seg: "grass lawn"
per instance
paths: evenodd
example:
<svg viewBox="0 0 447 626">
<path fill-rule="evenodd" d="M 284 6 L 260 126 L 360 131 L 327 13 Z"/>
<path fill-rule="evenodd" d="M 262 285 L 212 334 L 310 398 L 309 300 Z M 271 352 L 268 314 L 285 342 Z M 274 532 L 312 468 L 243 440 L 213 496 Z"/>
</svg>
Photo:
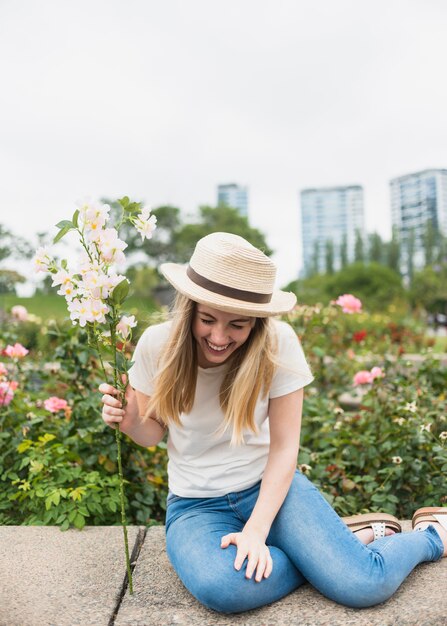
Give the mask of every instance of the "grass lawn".
<svg viewBox="0 0 447 626">
<path fill-rule="evenodd" d="M 18 304 L 25 306 L 29 313 L 39 316 L 43 320 L 54 319 L 61 321 L 69 316 L 67 311 L 65 299 L 57 294 L 40 294 L 26 298 L 20 298 L 12 294 L 0 294 L 0 309 L 10 310 L 11 307 Z M 138 313 L 140 319 L 144 320 L 145 313 L 149 314 L 158 308 L 152 299 L 148 298 L 129 297 L 126 301 L 125 311 L 134 314 Z"/>
<path fill-rule="evenodd" d="M 447 336 L 437 336 L 435 344 L 433 348 L 433 352 L 438 353 L 447 353 Z"/>
</svg>

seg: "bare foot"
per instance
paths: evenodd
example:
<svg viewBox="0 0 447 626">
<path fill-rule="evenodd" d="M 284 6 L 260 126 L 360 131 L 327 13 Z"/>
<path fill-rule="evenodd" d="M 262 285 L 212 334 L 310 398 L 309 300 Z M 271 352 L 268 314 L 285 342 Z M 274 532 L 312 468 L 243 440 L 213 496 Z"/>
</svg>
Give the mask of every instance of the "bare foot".
<svg viewBox="0 0 447 626">
<path fill-rule="evenodd" d="M 374 536 L 373 529 L 370 527 L 356 531 L 355 532 L 356 537 L 366 546 L 374 540 Z M 389 528 L 385 528 L 385 536 L 389 536 L 395 534 L 395 531 Z"/>
<path fill-rule="evenodd" d="M 423 521 L 425 522 L 416 523 L 414 529 L 415 530 L 424 530 L 430 525 L 434 526 L 442 541 L 444 546 L 444 550 L 443 557 L 447 557 L 447 530 L 443 528 L 443 526 L 438 522 L 427 522 Z"/>
</svg>

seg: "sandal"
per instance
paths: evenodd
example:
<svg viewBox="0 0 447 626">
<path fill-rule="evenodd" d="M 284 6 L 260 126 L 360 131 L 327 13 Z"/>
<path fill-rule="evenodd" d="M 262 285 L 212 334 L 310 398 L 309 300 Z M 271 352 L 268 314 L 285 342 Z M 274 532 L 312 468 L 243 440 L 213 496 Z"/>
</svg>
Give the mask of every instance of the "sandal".
<svg viewBox="0 0 447 626">
<path fill-rule="evenodd" d="M 412 527 L 415 528 L 415 525 L 421 522 L 438 522 L 447 531 L 447 507 L 425 507 L 417 510 L 414 514 L 412 520 Z"/>
<path fill-rule="evenodd" d="M 385 537 L 385 529 L 388 528 L 392 530 L 396 533 L 401 533 L 402 529 L 401 525 L 396 517 L 389 514 L 381 513 L 368 513 L 341 518 L 348 527 L 354 532 L 367 528 L 372 528 L 374 536 L 374 540 Z"/>
</svg>

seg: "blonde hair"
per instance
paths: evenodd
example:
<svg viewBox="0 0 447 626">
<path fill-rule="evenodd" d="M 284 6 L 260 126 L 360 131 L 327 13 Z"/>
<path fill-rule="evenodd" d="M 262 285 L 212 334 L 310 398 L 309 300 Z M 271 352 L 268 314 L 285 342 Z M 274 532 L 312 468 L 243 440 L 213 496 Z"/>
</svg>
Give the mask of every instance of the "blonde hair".
<svg viewBox="0 0 447 626">
<path fill-rule="evenodd" d="M 214 434 L 221 435 L 232 426 L 231 446 L 244 444 L 243 430 L 248 429 L 257 434 L 258 428 L 255 419 L 255 407 L 259 396 L 265 397 L 269 390 L 275 369 L 275 354 L 276 346 L 270 318 L 255 318 L 254 325 L 246 341 L 229 357 L 228 368 L 220 389 L 219 399 L 224 415 L 224 421 Z M 181 427 L 180 414 L 191 412 L 194 402 L 198 368 L 197 346 L 191 328 L 196 309 L 196 303 L 178 292 L 175 301 L 169 338 L 162 351 L 158 365 L 159 369 L 155 382 L 155 389 L 148 406 L 145 417 L 156 416 L 161 423 L 168 427 L 170 421 Z"/>
</svg>

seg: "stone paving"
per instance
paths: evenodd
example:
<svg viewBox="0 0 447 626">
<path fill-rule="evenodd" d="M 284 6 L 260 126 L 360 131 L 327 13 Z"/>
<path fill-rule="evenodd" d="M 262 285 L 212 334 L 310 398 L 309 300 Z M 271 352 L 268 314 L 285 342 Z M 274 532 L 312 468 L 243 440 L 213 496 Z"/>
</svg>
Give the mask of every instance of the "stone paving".
<svg viewBox="0 0 447 626">
<path fill-rule="evenodd" d="M 86 527 L 81 531 L 71 529 L 62 533 L 58 527 L 38 526 L 0 526 L 0 626 L 159 626 L 178 624 L 283 626 L 287 625 L 308 626 L 447 626 L 447 558 L 436 563 L 419 565 L 389 601 L 373 608 L 358 610 L 346 608 L 326 599 L 307 584 L 280 601 L 250 612 L 234 615 L 224 615 L 204 608 L 186 590 L 173 571 L 165 552 L 164 527 L 145 528 L 133 526 L 128 528 L 129 548 L 132 554 L 134 592 L 131 596 L 128 589 L 121 526 Z M 404 530 L 409 530 L 410 523 L 405 521 Z"/>
</svg>

